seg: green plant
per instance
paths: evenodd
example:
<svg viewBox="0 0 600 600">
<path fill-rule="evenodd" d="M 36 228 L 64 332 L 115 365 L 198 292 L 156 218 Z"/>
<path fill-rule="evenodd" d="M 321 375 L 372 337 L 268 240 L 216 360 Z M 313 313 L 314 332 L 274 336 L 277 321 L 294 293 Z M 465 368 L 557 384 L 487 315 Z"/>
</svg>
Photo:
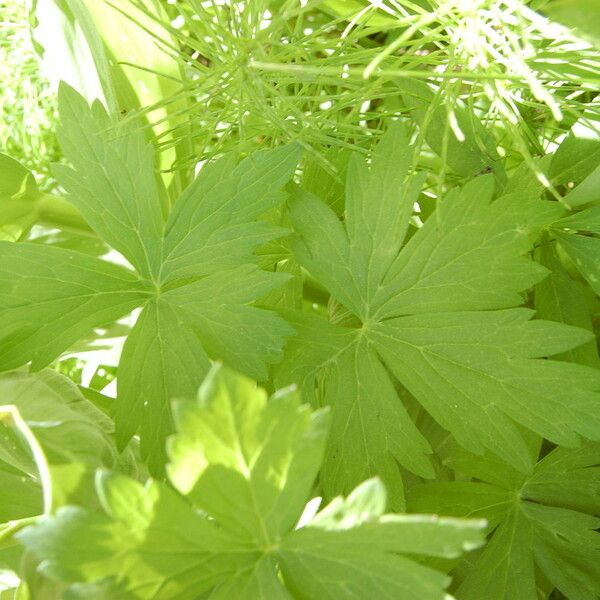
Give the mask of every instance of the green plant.
<svg viewBox="0 0 600 600">
<path fill-rule="evenodd" d="M 587 600 L 600 597 L 600 362 L 596 340 L 600 311 L 600 143 L 593 86 L 598 77 L 597 60 L 593 31 L 573 12 L 573 33 L 538 12 L 569 22 L 562 2 L 364 2 L 357 0 L 226 2 L 49 2 L 65 19 L 63 43 L 80 27 L 90 50 L 85 75 L 96 79 L 105 101 L 88 102 L 83 81 L 60 85 L 57 122 L 49 132 L 60 161 L 51 167 L 27 147 L 0 157 L 0 398 L 0 518 L 0 600 L 149 599 L 232 600 L 410 599 Z M 117 43 L 120 35 L 132 36 L 131 52 Z"/>
</svg>

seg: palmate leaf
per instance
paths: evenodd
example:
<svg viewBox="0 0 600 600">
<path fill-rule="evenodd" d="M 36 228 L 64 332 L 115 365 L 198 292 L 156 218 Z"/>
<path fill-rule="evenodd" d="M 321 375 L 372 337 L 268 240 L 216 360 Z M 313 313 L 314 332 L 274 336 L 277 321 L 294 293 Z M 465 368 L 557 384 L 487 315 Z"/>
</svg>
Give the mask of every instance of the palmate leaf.
<svg viewBox="0 0 600 600">
<path fill-rule="evenodd" d="M 203 383 L 196 400 L 178 400 L 174 409 L 178 431 L 170 441 L 168 474 L 177 491 L 163 483 L 149 482 L 146 486 L 120 475 L 100 474 L 96 486 L 104 510 L 102 514 L 75 507 L 65 508 L 18 534 L 19 540 L 43 562 L 45 573 L 65 582 L 77 582 L 70 597 L 104 597 L 118 599 L 192 600 L 200 597 L 212 600 L 319 600 L 326 597 L 338 600 L 372 597 L 387 599 L 442 600 L 449 578 L 433 569 L 422 565 L 414 557 L 454 557 L 481 544 L 482 521 L 447 519 L 418 515 L 385 515 L 385 491 L 377 479 L 363 483 L 347 499 L 337 498 L 301 529 L 294 528 L 304 508 L 320 466 L 326 438 L 328 419 L 327 411 L 311 412 L 293 390 L 281 391 L 270 398 L 251 381 L 217 366 Z"/>
<path fill-rule="evenodd" d="M 525 472 L 532 466 L 517 422 L 558 443 L 577 446 L 580 436 L 600 439 L 599 373 L 583 366 L 539 359 L 561 353 L 592 339 L 589 331 L 556 323 L 531 320 L 533 312 L 515 307 L 523 303 L 523 291 L 543 279 L 548 271 L 525 256 L 531 245 L 531 236 L 565 212 L 558 204 L 539 201 L 537 195 L 507 194 L 493 201 L 492 176 L 480 177 L 439 201 L 436 211 L 401 248 L 418 189 L 415 178 L 406 178 L 411 152 L 398 125 L 388 132 L 374 154 L 370 166 L 355 164 L 348 171 L 345 224 L 325 204 L 313 196 L 299 191 L 290 203 L 290 212 L 297 234 L 292 246 L 298 260 L 358 322 L 358 326 L 334 324 L 308 313 L 285 314 L 300 335 L 290 341 L 276 377 L 279 386 L 298 381 L 309 399 L 332 405 L 334 426 L 330 435 L 322 480 L 327 496 L 346 492 L 367 476 L 378 474 L 395 494 L 395 506 L 402 506 L 402 487 L 396 462 L 420 476 L 430 476 L 426 455 L 429 446 L 403 409 L 387 370 L 464 446 L 478 453 L 487 448 Z"/>
<path fill-rule="evenodd" d="M 450 453 L 452 457 L 450 462 L 463 480 L 418 485 L 409 492 L 409 509 L 417 511 L 438 511 L 456 516 L 486 517 L 490 524 L 491 537 L 485 548 L 471 561 L 455 594 L 458 600 L 473 600 L 486 597 L 495 600 L 537 600 L 538 570 L 570 600 L 596 598 L 600 593 L 600 520 L 597 516 L 600 512 L 600 446 L 596 443 L 588 443 L 577 449 L 557 448 L 542 458 L 526 476 L 490 456 L 477 457 L 456 449 Z M 472 477 L 473 481 L 464 481 L 465 476 Z"/>
<path fill-rule="evenodd" d="M 286 276 L 259 272 L 253 251 L 261 244 L 282 235 L 284 231 L 256 218 L 284 200 L 281 189 L 292 175 L 299 157 L 299 147 L 289 146 L 253 154 L 236 165 L 227 157 L 206 166 L 179 198 L 165 222 L 161 188 L 154 173 L 154 155 L 137 126 L 113 124 L 99 102 L 90 107 L 74 90 L 62 85 L 59 96 L 61 127 L 59 134 L 66 157 L 74 167 L 58 166 L 55 174 L 73 202 L 97 234 L 123 255 L 136 271 L 72 251 L 37 244 L 0 242 L 0 369 L 7 370 L 31 361 L 33 370 L 44 367 L 94 328 L 114 321 L 138 307 L 144 307 L 124 347 L 118 371 L 118 400 L 115 413 L 118 440 L 123 447 L 139 428 L 142 440 L 142 452 L 155 473 L 164 465 L 164 440 L 172 428 L 169 400 L 176 395 L 193 395 L 213 359 L 222 359 L 256 379 L 266 378 L 267 364 L 279 358 L 285 337 L 293 331 L 277 314 L 251 306 L 254 301 L 282 283 Z"/>
</svg>

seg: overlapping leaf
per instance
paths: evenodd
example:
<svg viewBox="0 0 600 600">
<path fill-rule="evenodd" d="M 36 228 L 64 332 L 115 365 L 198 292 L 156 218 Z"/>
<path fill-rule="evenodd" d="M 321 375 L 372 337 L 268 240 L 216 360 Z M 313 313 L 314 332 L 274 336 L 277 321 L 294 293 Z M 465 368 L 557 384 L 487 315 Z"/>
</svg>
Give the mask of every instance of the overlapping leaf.
<svg viewBox="0 0 600 600">
<path fill-rule="evenodd" d="M 45 457 L 48 472 L 46 483 L 51 488 L 45 490 L 50 509 L 74 502 L 85 502 L 93 499 L 93 487 L 91 483 L 95 470 L 100 467 L 117 468 L 132 459 L 128 452 L 124 457 L 118 455 L 114 439 L 114 424 L 107 416 L 86 400 L 78 389 L 69 379 L 49 369 L 35 373 L 13 372 L 0 375 L 0 397 L 4 403 L 15 406 L 24 421 L 29 427 Z M 21 452 L 17 436 L 10 435 L 10 430 L 5 430 L 6 437 L 0 447 L 0 462 L 6 465 L 21 478 L 23 484 L 34 483 L 35 497 L 41 497 L 41 483 L 45 479 L 38 474 L 39 469 L 29 451 Z M 21 497 L 25 505 L 31 501 L 26 497 Z M 14 514 L 5 520 L 20 518 Z M 5 503 L 0 503 L 1 508 L 7 509 Z"/>
<path fill-rule="evenodd" d="M 524 475 L 490 457 L 475 457 L 459 451 L 455 454 L 453 462 L 463 481 L 433 483 L 414 487 L 409 496 L 409 508 L 418 511 L 438 511 L 456 516 L 485 517 L 490 522 L 491 538 L 487 545 L 472 562 L 455 594 L 458 600 L 473 600 L 482 598 L 536 600 L 538 596 L 537 588 L 542 586 L 537 570 L 568 598 L 581 600 L 600 596 L 600 535 L 597 530 L 600 525 L 600 446 L 593 442 L 576 449 L 557 448 L 541 459 L 528 474 Z M 464 482 L 465 475 L 474 479 Z"/>
<path fill-rule="evenodd" d="M 279 316 L 250 305 L 286 278 L 258 271 L 253 253 L 257 246 L 282 234 L 282 230 L 256 219 L 283 200 L 281 189 L 294 172 L 299 150 L 293 146 L 257 153 L 236 164 L 228 157 L 207 166 L 176 202 L 165 223 L 166 199 L 155 173 L 153 151 L 135 124 L 114 124 L 98 102 L 91 107 L 71 89 L 63 86 L 60 93 L 60 143 L 72 166 L 57 165 L 55 173 L 73 203 L 97 234 L 123 255 L 136 271 L 68 250 L 27 243 L 0 242 L 0 369 L 10 369 L 31 361 L 34 369 L 42 368 L 94 328 L 114 321 L 140 306 L 144 308 L 124 348 L 118 374 L 117 431 L 122 446 L 140 428 L 143 452 L 156 472 L 164 462 L 163 443 L 172 426 L 168 401 L 172 396 L 193 394 L 213 358 L 224 359 L 255 378 L 266 377 L 266 365 L 279 357 L 285 336 L 292 332 Z M 260 331 L 260 344 L 253 341 Z"/>
<path fill-rule="evenodd" d="M 550 270 L 550 275 L 535 287 L 535 309 L 539 318 L 561 322 L 583 328 L 593 332 L 593 322 L 584 284 L 572 278 L 560 259 L 555 242 L 547 240 L 539 247 L 536 253 L 536 257 L 539 262 Z M 568 360 L 595 367 L 600 366 L 596 340 L 592 338 L 586 343 L 555 356 L 556 359 Z"/>
<path fill-rule="evenodd" d="M 346 499 L 337 498 L 301 529 L 294 529 L 307 501 L 322 458 L 328 423 L 326 411 L 311 412 L 292 390 L 281 392 L 268 399 L 266 393 L 247 379 L 217 367 L 201 387 L 197 401 L 178 400 L 175 411 L 178 432 L 170 442 L 169 476 L 181 495 L 165 484 L 150 482 L 145 486 L 119 475 L 100 474 L 96 485 L 105 512 L 97 513 L 74 507 L 66 508 L 19 534 L 19 539 L 43 561 L 45 573 L 63 581 L 77 582 L 78 597 L 86 597 L 86 589 L 110 598 L 183 600 L 196 598 L 254 600 L 335 598 L 340 600 L 369 597 L 388 599 L 442 600 L 449 578 L 413 559 L 420 556 L 454 557 L 479 545 L 483 522 L 421 516 L 385 515 L 385 491 L 377 479 L 364 483 Z"/>
<path fill-rule="evenodd" d="M 598 439 L 600 428 L 599 379 L 597 371 L 578 365 L 538 359 L 567 351 L 592 339 L 588 331 L 551 322 L 531 321 L 532 311 L 515 307 L 523 303 L 523 291 L 543 279 L 548 272 L 526 256 L 534 233 L 563 214 L 558 203 L 541 202 L 535 195 L 510 193 L 494 200 L 492 176 L 480 177 L 439 201 L 436 211 L 403 245 L 418 190 L 418 178 L 407 176 L 412 154 L 399 126 L 389 132 L 374 153 L 370 167 L 356 162 L 348 170 L 345 224 L 318 198 L 299 192 L 289 207 L 297 233 L 292 247 L 300 263 L 353 316 L 340 325 L 306 313 L 287 315 L 300 335 L 291 341 L 276 379 L 280 385 L 299 380 L 308 397 L 314 397 L 317 385 L 320 401 L 333 406 L 333 422 L 323 474 L 323 484 L 328 495 L 347 491 L 368 474 L 380 474 L 391 489 L 397 492 L 396 505 L 403 503 L 397 463 L 419 475 L 430 476 L 426 455 L 429 446 L 406 414 L 387 370 L 463 445 L 476 453 L 488 448 L 526 473 L 532 464 L 516 423 L 563 445 L 577 445 L 581 436 Z"/>
<path fill-rule="evenodd" d="M 596 294 L 600 294 L 600 202 L 588 208 L 573 214 L 554 223 L 554 232 L 560 247 L 572 261 L 585 280 Z"/>
</svg>

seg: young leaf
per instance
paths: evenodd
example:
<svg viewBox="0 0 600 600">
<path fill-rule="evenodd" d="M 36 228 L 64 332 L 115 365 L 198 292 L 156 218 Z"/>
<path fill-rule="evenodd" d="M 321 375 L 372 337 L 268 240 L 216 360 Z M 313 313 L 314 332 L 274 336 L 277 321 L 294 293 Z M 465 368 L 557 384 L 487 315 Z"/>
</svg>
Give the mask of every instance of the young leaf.
<svg viewBox="0 0 600 600">
<path fill-rule="evenodd" d="M 19 540 L 42 561 L 45 573 L 65 582 L 91 582 L 94 588 L 115 590 L 115 597 L 181 600 L 200 598 L 254 600 L 292 599 L 315 600 L 325 597 L 347 600 L 376 593 L 377 598 L 442 599 L 449 579 L 434 569 L 421 565 L 414 557 L 454 557 L 481 544 L 482 521 L 464 521 L 423 516 L 385 515 L 385 490 L 376 479 L 359 486 L 346 500 L 337 498 L 304 527 L 294 530 L 318 471 L 326 439 L 327 411 L 311 412 L 291 389 L 267 398 L 266 393 L 249 380 L 217 366 L 202 385 L 197 401 L 179 400 L 176 405 L 177 434 L 171 439 L 169 476 L 183 497 L 164 484 L 150 482 L 145 486 L 123 476 L 100 474 L 96 484 L 104 513 L 74 507 L 64 508 L 18 534 Z"/>
<path fill-rule="evenodd" d="M 551 180 L 554 185 L 565 185 L 569 183 L 581 183 L 597 168 L 600 160 L 600 143 L 597 132 L 593 127 L 588 125 L 586 119 L 580 119 L 573 126 L 557 150 L 552 159 L 549 172 Z"/>
<path fill-rule="evenodd" d="M 66 156 L 74 167 L 59 166 L 55 173 L 93 229 L 135 266 L 137 273 L 82 254 L 36 244 L 0 244 L 0 335 L 3 343 L 0 368 L 10 369 L 32 361 L 33 369 L 43 368 L 92 329 L 122 317 L 138 306 L 144 307 L 125 346 L 118 370 L 117 435 L 122 448 L 139 428 L 142 436 L 142 454 L 149 459 L 152 470 L 158 474 L 164 465 L 164 439 L 171 429 L 169 400 L 175 395 L 192 395 L 209 367 L 210 359 L 223 359 L 252 377 L 265 378 L 268 364 L 279 359 L 285 336 L 292 334 L 291 328 L 276 314 L 251 306 L 254 301 L 282 283 L 285 277 L 257 271 L 256 247 L 285 232 L 257 218 L 285 199 L 281 189 L 293 173 L 301 151 L 295 145 L 252 154 L 236 166 L 226 157 L 206 167 L 177 201 L 166 223 L 162 223 L 161 194 L 154 171 L 154 153 L 136 126 L 115 124 L 98 102 L 90 108 L 74 90 L 62 85 L 60 92 L 61 131 L 59 135 Z"/>
<path fill-rule="evenodd" d="M 588 342 L 590 332 L 549 322 L 531 321 L 532 312 L 513 308 L 523 303 L 523 291 L 543 279 L 548 271 L 526 257 L 533 234 L 565 213 L 558 203 L 544 203 L 535 197 L 509 193 L 493 201 L 493 182 L 490 176 L 480 177 L 440 201 L 437 210 L 400 250 L 417 191 L 410 182 L 384 178 L 378 164 L 397 164 L 399 173 L 405 172 L 407 148 L 398 131 L 391 130 L 383 141 L 385 152 L 377 151 L 370 166 L 354 165 L 363 175 L 349 173 L 346 196 L 346 221 L 343 225 L 329 207 L 311 195 L 297 193 L 290 203 L 290 212 L 297 234 L 292 246 L 299 263 L 353 316 L 358 325 L 331 325 L 321 318 L 293 317 L 299 336 L 290 341 L 284 363 L 277 369 L 278 386 L 301 380 L 304 390 L 319 384 L 324 403 L 333 405 L 333 423 L 325 464 L 325 493 L 347 492 L 366 475 L 380 474 L 391 491 L 402 489 L 395 461 L 418 475 L 427 476 L 423 453 L 428 451 L 427 443 L 409 419 L 399 416 L 403 411 L 384 364 L 424 408 L 463 445 L 476 453 L 488 448 L 526 473 L 532 463 L 516 423 L 521 424 L 558 443 L 576 446 L 580 436 L 599 439 L 598 372 L 576 365 L 541 359 Z M 410 443 L 400 443 L 399 428 Z M 394 505 L 402 506 L 399 493 Z"/>
</svg>

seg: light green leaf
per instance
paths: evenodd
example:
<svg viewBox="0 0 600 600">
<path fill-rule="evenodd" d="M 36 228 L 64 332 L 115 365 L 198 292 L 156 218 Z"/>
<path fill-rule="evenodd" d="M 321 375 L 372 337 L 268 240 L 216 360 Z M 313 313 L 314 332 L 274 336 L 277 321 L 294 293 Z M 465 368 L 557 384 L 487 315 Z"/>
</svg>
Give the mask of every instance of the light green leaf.
<svg viewBox="0 0 600 600">
<path fill-rule="evenodd" d="M 284 338 L 294 332 L 278 315 L 251 305 L 287 280 L 288 276 L 257 270 L 256 247 L 287 232 L 258 218 L 276 208 L 286 196 L 281 189 L 294 172 L 301 150 L 293 145 L 253 154 L 236 166 L 229 157 L 208 165 L 177 201 L 164 229 L 161 203 L 163 194 L 154 169 L 155 152 L 135 123 L 117 123 L 97 101 L 90 109 L 86 101 L 68 86 L 61 86 L 59 104 L 61 123 L 59 135 L 64 152 L 74 168 L 58 165 L 59 182 L 70 191 L 70 199 L 101 237 L 130 261 L 138 274 L 104 261 L 39 243 L 12 245 L 0 242 L 0 302 L 0 340 L 5 344 L 0 352 L 0 369 L 9 369 L 31 362 L 34 370 L 45 366 L 99 325 L 108 325 L 139 307 L 145 307 L 126 345 L 118 368 L 117 431 L 122 448 L 139 429 L 142 439 L 142 452 L 156 475 L 164 468 L 164 439 L 172 430 L 169 401 L 174 395 L 192 395 L 209 367 L 209 359 L 222 359 L 254 377 L 266 379 L 269 364 L 280 359 Z"/>
<path fill-rule="evenodd" d="M 600 201 L 600 164 L 594 170 L 563 198 L 563 202 L 570 208 L 574 208 L 594 202 Z"/>
<path fill-rule="evenodd" d="M 70 380 L 54 371 L 48 369 L 35 373 L 16 372 L 0 375 L 0 394 L 4 402 L 14 405 L 30 428 L 44 454 L 48 466 L 51 488 L 52 508 L 75 502 L 87 502 L 93 499 L 93 474 L 98 467 L 116 468 L 120 460 L 112 437 L 114 426 L 111 420 L 85 399 L 77 387 Z M 33 477 L 39 486 L 37 470 L 32 461 L 14 460 L 8 453 L 12 445 L 9 440 L 5 440 L 0 447 L 0 459 L 9 461 L 25 478 Z"/>
<path fill-rule="evenodd" d="M 597 44 L 600 43 L 600 4 L 599 0 L 558 0 L 545 6 L 545 12 L 553 19 L 569 27 L 573 28 L 584 37 L 589 39 Z"/>
<path fill-rule="evenodd" d="M 447 107 L 436 99 L 435 93 L 426 82 L 407 78 L 398 78 L 394 83 L 400 89 L 403 102 L 423 129 L 423 134 L 428 144 L 436 154 L 443 157 L 448 166 L 459 175 L 466 177 L 472 177 L 493 169 L 498 175 L 503 176 L 503 171 L 496 148 L 496 144 L 492 135 L 463 103 L 458 101 L 454 101 L 454 112 L 458 126 L 465 139 L 460 141 L 450 127 Z"/>
<path fill-rule="evenodd" d="M 305 157 L 301 183 L 302 189 L 319 197 L 323 200 L 339 215 L 343 212 L 345 200 L 345 181 L 350 158 L 353 154 L 351 150 L 344 148 L 331 147 L 323 151 L 322 155 L 317 156 L 309 154 Z"/>
<path fill-rule="evenodd" d="M 572 260 L 580 273 L 587 281 L 596 294 L 600 294 L 600 238 L 589 237 L 581 235 L 562 233 L 556 233 L 559 245 Z"/>
<path fill-rule="evenodd" d="M 47 575 L 69 582 L 102 580 L 112 576 L 118 584 L 126 583 L 126 598 L 144 598 L 192 600 L 202 592 L 211 588 L 220 579 L 251 563 L 253 555 L 228 539 L 210 522 L 199 515 L 180 496 L 164 485 L 154 482 L 145 486 L 119 475 L 99 476 L 97 486 L 106 514 L 95 513 L 74 507 L 61 508 L 54 517 L 49 517 L 19 534 L 20 541 L 44 561 L 44 571 Z"/>
<path fill-rule="evenodd" d="M 0 201 L 3 205 L 8 201 L 12 199 L 29 200 L 34 200 L 39 193 L 33 174 L 18 161 L 4 154 L 0 154 Z"/>
<path fill-rule="evenodd" d="M 575 124 L 560 145 L 552 159 L 549 174 L 553 185 L 565 185 L 569 183 L 577 184 L 584 181 L 597 167 L 600 161 L 600 141 L 596 127 L 593 123 L 580 118 Z"/>
<path fill-rule="evenodd" d="M 307 526 L 297 531 L 284 541 L 281 554 L 281 569 L 286 582 L 297 598 L 364 598 L 372 596 L 383 599 L 405 598 L 410 599 L 442 599 L 442 589 L 448 584 L 448 578 L 428 567 L 419 564 L 411 559 L 417 555 L 451 558 L 480 545 L 477 535 L 484 521 L 471 521 L 467 528 L 465 522 L 428 516 L 382 515 L 385 504 L 385 491 L 376 479 L 359 486 L 345 501 L 338 497 Z"/>
<path fill-rule="evenodd" d="M 314 482 L 322 459 L 328 420 L 323 412 L 311 414 L 306 406 L 301 406 L 297 395 L 293 391 L 282 392 L 268 401 L 266 393 L 253 382 L 218 367 L 212 371 L 200 389 L 197 402 L 181 401 L 176 404 L 175 415 L 178 434 L 171 439 L 169 449 L 171 460 L 169 475 L 176 487 L 196 504 L 218 519 L 222 526 L 260 546 L 267 547 L 294 526 Z"/>
<path fill-rule="evenodd" d="M 176 405 L 177 434 L 171 439 L 169 476 L 181 495 L 163 483 L 148 482 L 146 486 L 120 475 L 99 474 L 96 485 L 104 513 L 97 513 L 79 508 L 64 508 L 17 534 L 20 541 L 38 558 L 44 572 L 62 581 L 75 583 L 72 598 L 79 598 L 87 590 L 102 598 L 112 597 L 129 599 L 183 600 L 239 598 L 243 600 L 320 600 L 324 597 L 351 600 L 375 591 L 378 598 L 442 599 L 449 579 L 434 569 L 420 565 L 414 556 L 455 557 L 481 544 L 483 522 L 384 514 L 386 500 L 383 485 L 374 479 L 360 486 L 346 500 L 338 498 L 304 528 L 294 529 L 309 495 L 320 464 L 326 436 L 326 412 L 311 412 L 290 389 L 270 397 L 249 380 L 216 366 L 200 389 L 197 401 L 179 400 Z"/>
</svg>

